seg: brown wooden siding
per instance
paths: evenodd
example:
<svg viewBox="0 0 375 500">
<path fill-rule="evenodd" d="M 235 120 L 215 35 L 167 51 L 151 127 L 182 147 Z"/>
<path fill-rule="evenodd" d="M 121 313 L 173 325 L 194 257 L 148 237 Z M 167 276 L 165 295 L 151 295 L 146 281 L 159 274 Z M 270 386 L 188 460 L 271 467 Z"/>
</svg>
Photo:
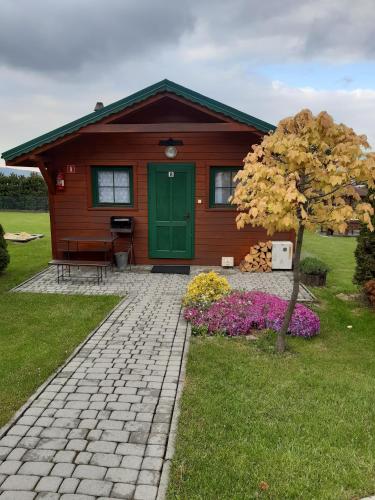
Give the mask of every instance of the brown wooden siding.
<svg viewBox="0 0 375 500">
<path fill-rule="evenodd" d="M 222 256 L 234 256 L 236 265 L 248 251 L 249 246 L 259 241 L 268 238 L 265 231 L 259 228 L 248 227 L 242 230 L 237 230 L 235 224 L 236 211 L 231 209 L 209 209 L 209 166 L 232 165 L 241 167 L 243 158 L 257 138 L 250 133 L 180 133 L 174 138 L 183 140 L 184 145 L 178 147 L 179 152 L 176 159 L 172 161 L 165 159 L 164 148 L 158 145 L 160 139 L 167 139 L 168 134 L 132 134 L 95 134 L 80 137 L 51 150 L 48 155 L 49 167 L 55 173 L 60 170 L 66 171 L 66 164 L 76 164 L 76 173 L 72 174 L 65 173 L 66 191 L 54 193 L 51 197 L 51 206 L 53 253 L 55 257 L 60 256 L 61 240 L 64 236 L 79 234 L 92 235 L 109 235 L 109 220 L 111 215 L 130 215 L 135 217 L 136 224 L 135 239 L 135 254 L 137 264 L 180 262 L 205 265 L 220 265 Z M 179 261 L 172 259 L 148 259 L 148 219 L 147 164 L 156 162 L 165 163 L 193 162 L 196 166 L 195 221 L 195 258 L 187 261 Z M 132 165 L 134 170 L 134 208 L 92 208 L 90 165 Z M 283 240 L 294 240 L 293 232 L 275 234 L 272 239 Z M 121 249 L 121 240 L 117 246 Z M 202 204 L 196 203 L 200 199 Z"/>
</svg>

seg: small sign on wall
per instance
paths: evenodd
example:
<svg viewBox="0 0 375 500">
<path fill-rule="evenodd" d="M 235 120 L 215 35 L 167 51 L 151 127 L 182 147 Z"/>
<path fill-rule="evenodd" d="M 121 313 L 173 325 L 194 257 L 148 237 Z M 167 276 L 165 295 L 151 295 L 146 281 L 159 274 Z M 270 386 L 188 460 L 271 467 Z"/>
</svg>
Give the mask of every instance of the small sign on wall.
<svg viewBox="0 0 375 500">
<path fill-rule="evenodd" d="M 68 164 L 70 165 L 66 165 L 66 171 L 67 173 L 72 174 L 76 173 L 76 165 L 72 164 Z"/>
</svg>

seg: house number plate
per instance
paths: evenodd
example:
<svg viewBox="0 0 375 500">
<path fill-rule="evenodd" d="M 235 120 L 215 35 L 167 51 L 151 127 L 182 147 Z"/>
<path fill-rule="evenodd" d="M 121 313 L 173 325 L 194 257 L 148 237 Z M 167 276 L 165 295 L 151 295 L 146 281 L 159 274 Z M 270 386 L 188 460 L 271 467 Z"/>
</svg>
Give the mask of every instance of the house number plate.
<svg viewBox="0 0 375 500">
<path fill-rule="evenodd" d="M 168 176 L 169 178 L 173 178 L 174 176 L 174 172 L 173 171 L 169 171 L 168 174 Z"/>
</svg>

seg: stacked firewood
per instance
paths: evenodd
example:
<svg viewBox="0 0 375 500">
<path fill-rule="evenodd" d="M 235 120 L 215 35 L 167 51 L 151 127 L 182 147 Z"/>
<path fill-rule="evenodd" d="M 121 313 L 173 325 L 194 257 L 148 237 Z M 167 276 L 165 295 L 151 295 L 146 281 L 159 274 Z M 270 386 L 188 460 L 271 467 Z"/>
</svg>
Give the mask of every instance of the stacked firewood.
<svg viewBox="0 0 375 500">
<path fill-rule="evenodd" d="M 375 307 L 375 279 L 372 279 L 365 283 L 364 288 L 365 293 L 370 303 Z"/>
<path fill-rule="evenodd" d="M 272 241 L 265 242 L 260 242 L 257 244 L 250 247 L 250 251 L 244 258 L 239 265 L 239 269 L 243 272 L 271 272 L 272 268 Z"/>
</svg>

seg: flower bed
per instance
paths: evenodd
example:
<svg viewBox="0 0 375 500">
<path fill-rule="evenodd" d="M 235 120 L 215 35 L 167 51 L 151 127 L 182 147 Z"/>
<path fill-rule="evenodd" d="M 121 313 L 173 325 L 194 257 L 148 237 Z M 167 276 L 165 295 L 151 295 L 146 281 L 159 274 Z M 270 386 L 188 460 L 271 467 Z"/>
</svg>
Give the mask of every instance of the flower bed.
<svg viewBox="0 0 375 500">
<path fill-rule="evenodd" d="M 280 331 L 287 307 L 289 302 L 276 296 L 257 291 L 245 292 L 236 291 L 215 302 L 205 309 L 198 306 L 187 306 L 184 312 L 185 319 L 190 322 L 196 332 L 203 332 L 211 334 L 219 333 L 234 336 L 250 334 L 254 330 L 271 329 L 275 331 Z M 318 316 L 303 304 L 297 304 L 291 320 L 288 333 L 292 336 L 297 336 L 309 338 L 319 334 L 320 322 Z"/>
</svg>

